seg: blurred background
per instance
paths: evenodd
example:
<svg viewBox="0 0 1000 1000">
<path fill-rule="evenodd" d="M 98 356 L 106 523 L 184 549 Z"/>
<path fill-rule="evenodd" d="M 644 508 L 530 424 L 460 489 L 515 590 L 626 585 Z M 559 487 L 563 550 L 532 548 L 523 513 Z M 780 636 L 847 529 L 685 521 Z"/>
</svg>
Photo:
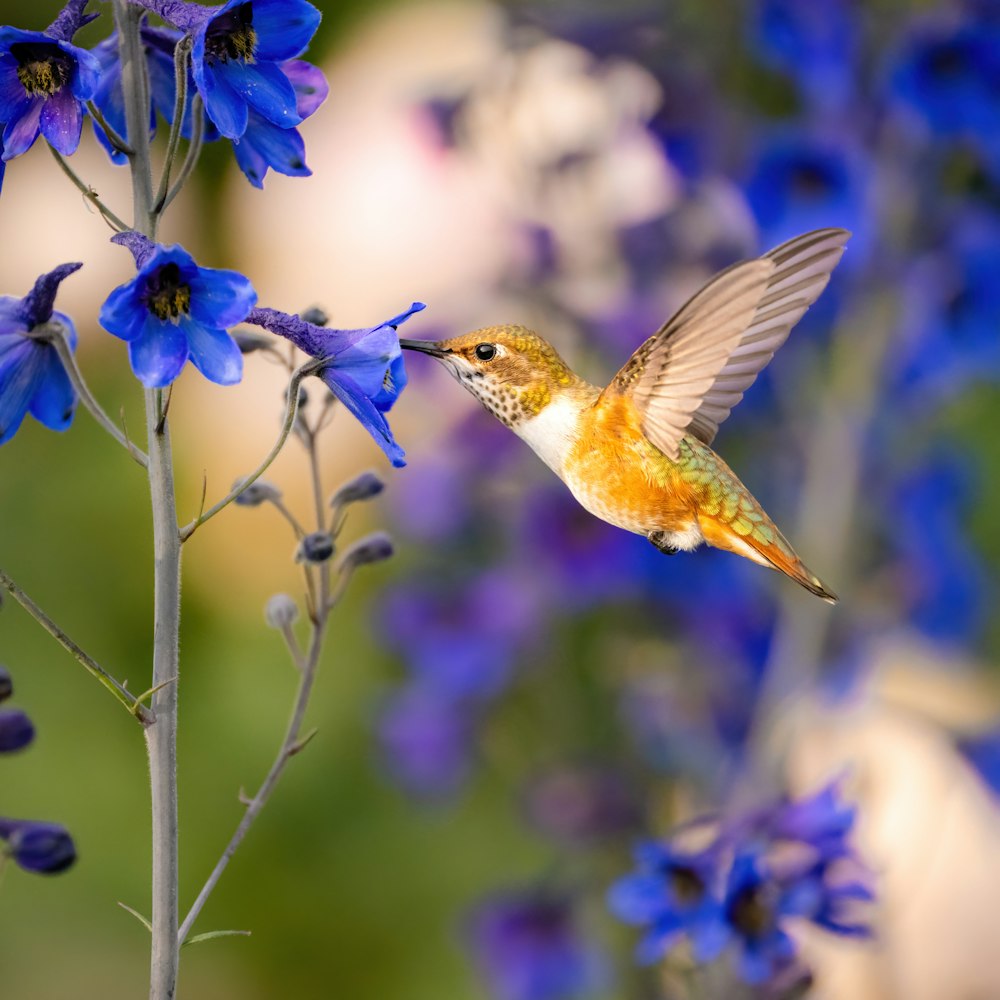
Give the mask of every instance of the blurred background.
<svg viewBox="0 0 1000 1000">
<path fill-rule="evenodd" d="M 383 527 L 397 540 L 398 557 L 357 578 L 336 616 L 310 714 L 317 738 L 294 760 L 196 927 L 253 931 L 185 949 L 180 994 L 188 998 L 389 997 L 394 1000 L 739 997 L 743 988 L 723 978 L 684 984 L 684 965 L 636 969 L 633 932 L 608 914 L 606 889 L 631 867 L 630 845 L 702 813 L 813 793 L 836 776 L 859 811 L 854 836 L 876 891 L 870 942 L 801 931 L 815 998 L 982 1000 L 1000 997 L 994 911 L 1000 884 L 1000 702 L 997 681 L 1000 464 L 1000 3 L 813 0 L 635 3 L 320 2 L 326 16 L 309 57 L 328 73 L 330 99 L 303 127 L 311 178 L 267 177 L 264 193 L 248 186 L 225 143 L 212 146 L 164 231 L 209 266 L 238 268 L 251 278 L 263 304 L 293 311 L 320 304 L 339 328 L 377 324 L 417 299 L 429 304 L 405 335 L 434 338 L 507 321 L 534 327 L 589 380 L 604 384 L 639 343 L 716 270 L 816 226 L 844 226 L 855 234 L 830 286 L 722 429 L 715 445 L 843 603 L 834 610 L 757 566 L 714 550 L 672 558 L 587 516 L 534 456 L 426 358 L 407 359 L 410 384 L 389 419 L 410 463 L 397 471 L 344 413 L 325 437 L 326 489 L 371 466 L 388 480 L 382 500 L 351 512 L 344 540 Z M 148 912 L 148 791 L 140 730 L 28 617 L 8 602 L 0 616 L 0 656 L 40 734 L 29 754 L 2 759 L 2 814 L 59 820 L 73 831 L 81 858 L 68 874 L 45 880 L 8 867 L 0 887 L 0 992 L 13 1000 L 138 997 L 146 989 L 147 933 L 117 902 Z M 181 696 L 182 909 L 193 898 L 240 818 L 239 789 L 255 789 L 277 749 L 294 692 L 295 672 L 260 612 L 271 593 L 301 591 L 288 527 L 275 510 L 231 508 L 186 545 Z M 148 503 L 141 473 L 82 412 L 65 436 L 28 423 L 0 454 L 0 564 L 85 648 L 136 691 L 147 687 L 151 601 Z M 97 327 L 98 305 L 133 267 L 40 145 L 8 166 L 1 212 L 0 292 L 23 296 L 37 275 L 68 259 L 86 261 L 57 303 L 78 322 L 81 366 L 97 396 L 138 435 L 143 407 L 121 343 Z M 282 413 L 283 372 L 250 355 L 243 383 L 225 390 L 187 370 L 171 402 L 181 517 L 196 513 L 204 474 L 213 498 L 269 449 Z M 125 173 L 109 164 L 87 127 L 74 166 L 115 207 L 129 204 Z M 305 454 L 292 443 L 267 476 L 303 514 L 311 504 Z M 59 8 L 1 2 L 2 21 L 40 30 Z M 561 974 L 546 982 L 516 972 L 554 951 Z M 107 10 L 84 41 L 107 33 Z"/>
</svg>

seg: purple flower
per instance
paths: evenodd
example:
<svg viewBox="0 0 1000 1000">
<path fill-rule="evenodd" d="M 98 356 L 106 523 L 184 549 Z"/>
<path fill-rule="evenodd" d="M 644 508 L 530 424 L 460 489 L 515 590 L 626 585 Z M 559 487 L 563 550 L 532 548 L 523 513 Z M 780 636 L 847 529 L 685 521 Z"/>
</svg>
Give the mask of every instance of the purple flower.
<svg viewBox="0 0 1000 1000">
<path fill-rule="evenodd" d="M 307 47 L 319 24 L 321 13 L 305 0 L 231 0 L 195 28 L 192 61 L 195 84 L 204 101 L 206 113 L 224 137 L 237 140 L 246 132 L 251 110 L 278 127 L 288 128 L 296 125 L 303 119 L 297 109 L 297 97 L 293 84 L 279 64 L 299 56 Z"/>
<path fill-rule="evenodd" d="M 690 938 L 698 962 L 710 961 L 720 953 L 729 940 L 730 932 L 724 920 L 723 903 L 719 891 L 719 845 L 715 843 L 705 850 L 696 852 L 679 849 L 671 845 L 649 842 L 636 849 L 637 872 L 620 879 L 609 891 L 608 902 L 613 913 L 627 923 L 643 926 L 647 929 L 637 948 L 637 957 L 640 962 L 651 963 L 660 959 L 685 936 Z"/>
<path fill-rule="evenodd" d="M 92 54 L 71 44 L 70 40 L 80 26 L 91 19 L 83 14 L 87 0 L 70 0 L 60 15 L 45 32 L 27 31 L 10 27 L 0 27 L 0 120 L 6 123 L 3 132 L 3 160 L 9 160 L 24 153 L 41 133 L 54 149 L 64 155 L 72 154 L 78 147 L 82 128 L 83 106 L 94 94 L 98 84 L 100 69 L 98 61 Z"/>
<path fill-rule="evenodd" d="M 19 866 L 30 872 L 44 874 L 56 874 L 69 868 L 76 859 L 76 851 L 72 838 L 65 828 L 57 824 L 25 820 L 16 820 L 0 817 L 0 841 L 6 842 L 0 849 L 8 853 Z"/>
<path fill-rule="evenodd" d="M 572 903 L 569 899 L 533 889 L 525 891 L 507 891 L 483 902 L 472 915 L 468 934 L 473 957 L 496 1000 L 575 1000 L 600 990 L 606 983 L 605 961 L 596 946 L 585 938 L 578 926 Z"/>
<path fill-rule="evenodd" d="M 382 705 L 377 724 L 377 737 L 381 757 L 386 769 L 397 783 L 419 799 L 440 799 L 454 794 L 466 780 L 471 767 L 474 738 L 474 721 L 468 708 L 420 684 L 411 684 L 394 692 Z"/>
<path fill-rule="evenodd" d="M 6 667 L 0 665 L 0 702 L 7 700 L 13 695 L 13 685 L 11 676 Z"/>
<path fill-rule="evenodd" d="M 274 124 L 257 111 L 250 110 L 246 129 L 241 138 L 233 141 L 233 149 L 240 169 L 255 187 L 262 188 L 264 179 L 269 168 L 288 176 L 310 176 L 311 172 L 305 162 L 305 146 L 298 129 Z M 290 60 L 280 67 L 292 84 L 296 95 L 296 110 L 302 121 L 315 112 L 327 97 L 328 85 L 322 71 L 303 60 Z"/>
<path fill-rule="evenodd" d="M 9 753 L 21 750 L 28 746 L 33 741 L 35 734 L 34 726 L 28 716 L 20 709 L 6 708 L 0 710 L 0 753 Z"/>
<path fill-rule="evenodd" d="M 842 778 L 837 778 L 829 783 L 812 796 L 796 800 L 787 799 L 773 806 L 765 818 L 767 832 L 772 838 L 796 841 L 807 844 L 814 848 L 822 859 L 827 861 L 851 855 L 847 840 L 856 818 L 856 807 L 843 801 L 841 794 Z"/>
<path fill-rule="evenodd" d="M 242 354 L 226 330 L 244 320 L 257 300 L 249 280 L 235 271 L 201 268 L 182 247 L 157 245 L 135 232 L 118 234 L 111 239 L 133 252 L 138 270 L 135 279 L 113 290 L 101 308 L 100 324 L 112 334 L 128 342 L 130 362 L 135 374 L 146 387 L 163 387 L 176 380 L 188 359 L 211 381 L 225 385 L 237 384 L 242 376 Z"/>
<path fill-rule="evenodd" d="M 53 430 L 63 431 L 72 423 L 76 402 L 76 395 L 55 348 L 43 330 L 35 330 L 53 320 L 62 326 L 70 351 L 76 347 L 76 332 L 72 320 L 64 314 L 52 311 L 54 300 L 60 281 L 83 266 L 77 263 L 63 265 L 39 277 L 31 292 L 22 299 L 6 296 L 0 297 L 0 445 L 9 440 L 16 433 L 28 411 L 37 420 Z"/>
<path fill-rule="evenodd" d="M 405 466 L 404 452 L 395 440 L 383 414 L 389 410 L 407 383 L 396 329 L 401 323 L 426 306 L 415 302 L 408 310 L 377 326 L 350 330 L 329 329 L 308 322 L 296 316 L 266 308 L 254 308 L 246 318 L 248 322 L 258 325 L 289 340 L 305 353 L 324 363 L 315 373 L 359 421 L 382 448 L 395 466 Z"/>
</svg>

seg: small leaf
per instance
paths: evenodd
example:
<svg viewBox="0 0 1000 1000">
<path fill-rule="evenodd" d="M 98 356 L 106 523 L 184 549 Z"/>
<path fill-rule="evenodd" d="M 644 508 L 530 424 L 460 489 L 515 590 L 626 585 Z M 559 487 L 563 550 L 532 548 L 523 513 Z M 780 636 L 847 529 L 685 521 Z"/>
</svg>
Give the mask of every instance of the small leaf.
<svg viewBox="0 0 1000 1000">
<path fill-rule="evenodd" d="M 182 947 L 211 939 L 230 936 L 250 936 L 252 931 L 246 930 L 218 930 L 198 934 L 185 940 Z"/>
<path fill-rule="evenodd" d="M 118 905 L 137 919 L 140 923 L 144 925 L 147 930 L 152 934 L 152 922 L 136 910 L 119 900 L 117 905 Z"/>
</svg>

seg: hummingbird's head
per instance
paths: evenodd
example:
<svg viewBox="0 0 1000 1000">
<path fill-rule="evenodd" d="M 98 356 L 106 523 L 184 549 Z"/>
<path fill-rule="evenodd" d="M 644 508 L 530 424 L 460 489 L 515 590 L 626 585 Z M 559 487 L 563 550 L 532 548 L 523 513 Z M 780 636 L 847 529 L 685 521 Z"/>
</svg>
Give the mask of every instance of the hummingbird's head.
<svg viewBox="0 0 1000 1000">
<path fill-rule="evenodd" d="M 559 393 L 570 389 L 580 381 L 547 341 L 522 326 L 494 326 L 439 342 L 399 340 L 402 347 L 428 354 L 440 360 L 461 384 L 480 400 L 486 409 L 509 427 L 515 427 L 523 421 L 537 415 Z"/>
</svg>

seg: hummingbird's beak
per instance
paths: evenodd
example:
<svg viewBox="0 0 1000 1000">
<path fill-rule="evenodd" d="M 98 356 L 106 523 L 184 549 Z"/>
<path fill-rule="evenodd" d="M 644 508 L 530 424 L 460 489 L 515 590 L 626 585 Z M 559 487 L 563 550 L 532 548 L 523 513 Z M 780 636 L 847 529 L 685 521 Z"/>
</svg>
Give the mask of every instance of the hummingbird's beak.
<svg viewBox="0 0 1000 1000">
<path fill-rule="evenodd" d="M 441 359 L 452 353 L 450 350 L 442 349 L 436 342 L 401 339 L 399 341 L 401 348 L 413 350 L 422 353 Z"/>
</svg>

